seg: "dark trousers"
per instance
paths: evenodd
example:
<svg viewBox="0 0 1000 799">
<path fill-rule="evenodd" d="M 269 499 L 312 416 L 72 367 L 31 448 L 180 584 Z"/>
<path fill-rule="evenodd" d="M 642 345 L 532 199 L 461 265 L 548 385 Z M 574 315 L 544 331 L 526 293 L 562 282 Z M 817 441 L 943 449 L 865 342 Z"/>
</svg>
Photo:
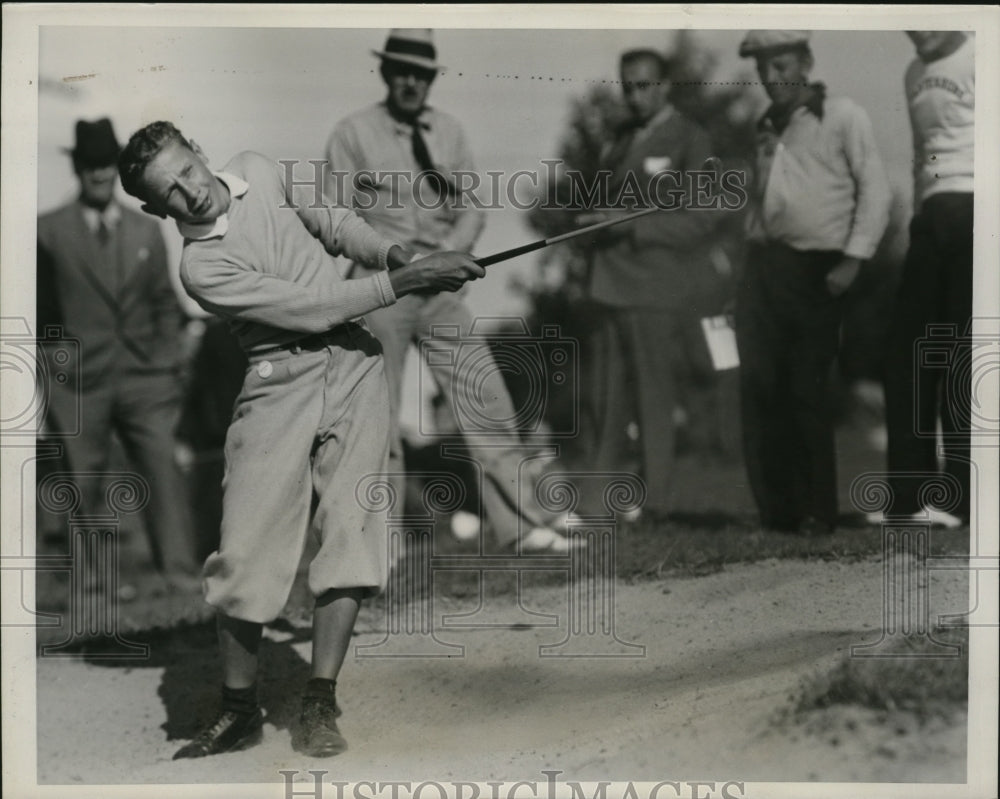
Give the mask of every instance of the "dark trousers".
<svg viewBox="0 0 1000 799">
<path fill-rule="evenodd" d="M 683 371 L 711 372 L 697 320 L 682 312 L 653 309 L 624 309 L 595 305 L 590 333 L 585 344 L 581 404 L 581 456 L 586 469 L 596 472 L 633 472 L 636 466 L 646 486 L 645 511 L 662 516 L 670 511 L 672 481 L 675 459 L 675 429 L 673 415 L 679 392 L 679 373 Z M 580 508 L 585 513 L 605 512 L 601 496 L 582 496 Z M 638 459 L 632 452 L 626 430 L 631 422 L 637 422 L 639 431 Z"/>
<path fill-rule="evenodd" d="M 807 516 L 834 525 L 837 513 L 836 456 L 829 386 L 830 369 L 837 353 L 842 303 L 826 290 L 825 275 L 842 257 L 839 252 L 801 252 L 777 243 L 751 246 L 744 276 L 739 288 L 736 327 L 740 360 L 741 404 L 745 460 L 751 489 L 760 513 L 762 525 L 776 529 L 796 528 Z"/>
<path fill-rule="evenodd" d="M 891 511 L 896 514 L 915 513 L 931 497 L 920 498 L 923 481 L 938 473 L 936 425 L 940 415 L 944 448 L 944 471 L 956 480 L 961 496 L 940 496 L 931 504 L 951 506 L 953 513 L 969 518 L 969 435 L 971 427 L 971 343 L 967 336 L 972 311 L 973 193 L 941 193 L 926 199 L 910 225 L 910 243 L 894 308 L 886 356 L 885 381 L 888 440 L 888 462 L 894 497 Z"/>
<path fill-rule="evenodd" d="M 81 511 L 86 514 L 109 514 L 100 477 L 109 467 L 112 432 L 117 434 L 133 467 L 149 488 L 149 499 L 144 515 L 153 559 L 157 568 L 167 574 L 198 572 L 189 507 L 182 476 L 174 462 L 174 433 L 180 409 L 179 385 L 176 375 L 162 374 L 119 376 L 77 395 L 58 386 L 52 390 L 50 411 L 55 428 L 69 430 L 78 408 L 80 421 L 80 435 L 64 438 L 68 468 L 77 475 L 82 497 Z"/>
</svg>

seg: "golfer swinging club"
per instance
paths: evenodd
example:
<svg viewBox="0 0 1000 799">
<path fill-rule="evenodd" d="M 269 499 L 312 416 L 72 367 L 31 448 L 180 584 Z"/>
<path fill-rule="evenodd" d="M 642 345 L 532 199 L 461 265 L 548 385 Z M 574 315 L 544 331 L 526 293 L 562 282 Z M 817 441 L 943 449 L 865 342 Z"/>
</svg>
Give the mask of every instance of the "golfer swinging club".
<svg viewBox="0 0 1000 799">
<path fill-rule="evenodd" d="M 311 676 L 305 688 L 300 719 L 292 737 L 295 750 L 314 757 L 335 755 L 348 746 L 337 726 L 336 679 L 344 659 L 362 598 L 377 592 L 385 585 L 387 564 L 384 529 L 354 498 L 358 477 L 385 470 L 389 437 L 389 407 L 380 344 L 359 318 L 408 294 L 453 291 L 485 272 L 466 255 L 455 252 L 432 254 L 410 264 L 411 254 L 379 234 L 345 208 L 317 207 L 310 197 L 298 202 L 277 163 L 252 151 L 237 154 L 220 173 L 211 171 L 203 154 L 169 122 L 155 122 L 133 134 L 118 163 L 124 189 L 144 202 L 145 212 L 174 219 L 185 240 L 180 275 L 186 291 L 208 312 L 228 318 L 250 362 L 226 440 L 223 512 L 220 548 L 208 557 L 203 572 L 206 601 L 217 609 L 223 676 L 221 713 L 174 757 L 194 758 L 243 748 L 261 740 L 263 720 L 257 697 L 258 652 L 263 624 L 277 617 L 290 593 L 308 530 L 320 544 L 309 568 L 308 585 L 315 598 Z M 341 254 L 382 270 L 362 279 L 342 280 L 332 257 Z"/>
</svg>

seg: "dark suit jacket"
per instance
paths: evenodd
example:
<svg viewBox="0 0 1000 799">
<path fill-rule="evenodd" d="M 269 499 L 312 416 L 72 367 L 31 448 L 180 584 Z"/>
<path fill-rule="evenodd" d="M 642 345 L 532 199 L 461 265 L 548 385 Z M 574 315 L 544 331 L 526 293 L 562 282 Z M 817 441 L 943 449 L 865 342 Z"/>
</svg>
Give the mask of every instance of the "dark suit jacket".
<svg viewBox="0 0 1000 799">
<path fill-rule="evenodd" d="M 179 368 L 180 340 L 183 315 L 168 274 L 165 244 L 157 221 L 124 207 L 112 240 L 123 267 L 121 283 L 114 277 L 112 265 L 103 262 L 96 237 L 88 228 L 78 201 L 41 216 L 38 221 L 37 296 L 37 318 L 39 334 L 44 337 L 46 326 L 59 325 L 64 336 L 80 341 L 79 385 L 86 389 L 113 375 L 165 372 Z"/>
<path fill-rule="evenodd" d="M 710 267 L 707 260 L 710 232 L 719 220 L 718 212 L 698 210 L 671 210 L 651 214 L 617 228 L 615 236 L 598 239 L 593 252 L 589 289 L 591 299 L 602 304 L 628 308 L 682 308 L 699 293 L 703 270 Z M 674 185 L 665 178 L 655 179 L 663 170 L 676 171 L 699 170 L 711 153 L 710 139 L 700 126 L 673 110 L 669 117 L 640 134 L 625 132 L 604 154 L 604 168 L 610 170 L 609 197 L 612 202 L 623 193 L 623 187 L 638 187 L 643 203 L 656 202 L 657 197 L 649 197 L 651 188 L 657 193 L 660 205 L 669 201 L 669 191 Z"/>
<path fill-rule="evenodd" d="M 247 364 L 247 357 L 227 321 L 217 317 L 206 320 L 206 328 L 190 368 L 190 382 L 187 389 L 177 430 L 177 437 L 199 451 L 221 450 L 224 446 L 227 432 L 232 420 L 234 404 L 243 385 Z"/>
</svg>

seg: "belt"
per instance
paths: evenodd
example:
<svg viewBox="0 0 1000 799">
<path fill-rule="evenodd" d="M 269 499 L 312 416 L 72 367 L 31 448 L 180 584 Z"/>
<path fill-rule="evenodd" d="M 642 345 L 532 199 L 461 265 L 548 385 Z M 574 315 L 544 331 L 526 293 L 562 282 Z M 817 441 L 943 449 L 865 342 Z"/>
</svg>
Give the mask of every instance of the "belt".
<svg viewBox="0 0 1000 799">
<path fill-rule="evenodd" d="M 313 334 L 288 342 L 268 348 L 253 351 L 250 355 L 255 356 L 287 351 L 294 354 L 303 351 L 316 351 L 324 348 L 344 336 L 350 336 L 355 330 L 364 330 L 360 324 L 353 322 L 346 322 L 322 332 Z"/>
</svg>

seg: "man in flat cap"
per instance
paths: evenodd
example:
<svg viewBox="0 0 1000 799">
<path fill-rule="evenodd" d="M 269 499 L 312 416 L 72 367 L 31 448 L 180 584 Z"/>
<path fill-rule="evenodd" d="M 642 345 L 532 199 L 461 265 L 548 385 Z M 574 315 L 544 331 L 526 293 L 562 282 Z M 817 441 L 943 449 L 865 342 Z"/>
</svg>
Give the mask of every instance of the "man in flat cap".
<svg viewBox="0 0 1000 799">
<path fill-rule="evenodd" d="M 741 364 L 741 387 L 745 458 L 751 486 L 764 527 L 810 535 L 832 532 L 837 518 L 836 468 L 833 424 L 829 405 L 828 375 L 837 353 L 843 298 L 855 279 L 861 263 L 873 256 L 888 223 L 891 195 L 867 113 L 850 99 L 826 96 L 824 85 L 808 81 L 813 62 L 807 31 L 750 31 L 741 44 L 740 56 L 755 58 L 761 82 L 772 103 L 759 122 L 747 264 L 739 287 L 736 324 Z"/>
<path fill-rule="evenodd" d="M 339 121 L 327 143 L 327 201 L 352 206 L 374 229 L 401 242 L 419 255 L 442 249 L 469 252 L 483 229 L 484 213 L 460 193 L 453 173 L 474 171 L 473 160 L 460 124 L 454 117 L 426 104 L 430 89 L 441 69 L 430 29 L 397 29 L 390 31 L 383 51 L 372 51 L 381 61 L 380 74 L 387 91 L 386 98 Z M 433 328 L 448 325 L 458 333 L 453 338 L 434 339 L 435 355 L 450 347 L 455 357 L 428 360 L 428 368 L 449 405 L 455 396 L 485 403 L 476 413 L 491 423 L 488 437 L 476 436 L 477 431 L 462 430 L 471 454 L 482 470 L 483 507 L 501 546 L 513 546 L 520 537 L 521 552 L 567 552 L 571 541 L 545 524 L 551 520 L 536 503 L 534 488 L 521 470 L 520 437 L 510 421 L 517 416 L 501 375 L 485 345 L 475 359 L 477 377 L 487 376 L 487 385 L 474 386 L 468 370 L 454 368 L 460 349 L 472 330 L 473 318 L 459 294 L 425 296 L 412 294 L 365 317 L 383 346 L 393 419 L 390 472 L 402 475 L 402 439 L 399 422 L 404 367 L 408 348 L 433 336 Z M 356 263 L 353 276 L 360 276 L 367 267 Z M 401 491 L 403 481 L 396 479 L 397 492 Z"/>
<path fill-rule="evenodd" d="M 120 205 L 115 198 L 119 146 L 110 119 L 93 122 L 77 121 L 75 146 L 70 153 L 80 192 L 73 202 L 39 217 L 37 232 L 37 322 L 40 332 L 52 325 L 62 327 L 62 336 L 79 341 L 81 356 L 74 378 L 50 386 L 48 425 L 61 434 L 69 469 L 79 475 L 83 514 L 108 514 L 98 476 L 108 469 L 112 433 L 118 436 L 135 470 L 149 484 L 150 494 L 144 517 L 155 564 L 171 588 L 192 592 L 200 590 L 186 490 L 174 460 L 174 432 L 181 401 L 180 367 L 183 314 L 168 275 L 166 247 L 157 222 Z M 90 586 L 99 587 L 93 574 Z M 72 434 L 79 422 L 79 435 Z"/>
</svg>

